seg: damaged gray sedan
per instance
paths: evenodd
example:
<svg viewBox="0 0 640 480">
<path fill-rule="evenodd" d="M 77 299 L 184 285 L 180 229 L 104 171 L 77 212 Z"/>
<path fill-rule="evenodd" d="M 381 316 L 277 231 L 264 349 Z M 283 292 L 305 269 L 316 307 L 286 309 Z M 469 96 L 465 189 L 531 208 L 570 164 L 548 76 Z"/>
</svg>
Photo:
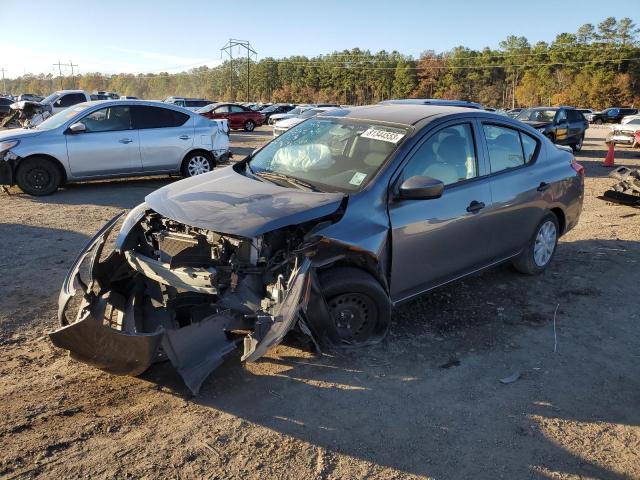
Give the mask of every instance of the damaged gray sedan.
<svg viewBox="0 0 640 480">
<path fill-rule="evenodd" d="M 169 360 L 195 394 L 208 375 L 236 348 L 242 349 L 242 361 L 256 361 L 295 327 L 312 338 L 316 345 L 361 345 L 381 340 L 389 328 L 392 307 L 441 285 L 508 260 L 524 273 L 540 273 L 551 263 L 558 237 L 576 225 L 582 208 L 584 172 L 571 153 L 556 146 L 532 128 L 505 117 L 478 110 L 455 107 L 404 105 L 380 105 L 348 109 L 304 121 L 236 165 L 171 184 L 154 192 L 124 218 L 115 217 L 96 234 L 79 255 L 63 283 L 59 304 L 60 328 L 49 335 L 56 346 L 69 350 L 72 357 L 114 374 L 139 375 L 156 361 Z M 119 222 L 120 231 L 110 247 L 109 235 Z"/>
</svg>

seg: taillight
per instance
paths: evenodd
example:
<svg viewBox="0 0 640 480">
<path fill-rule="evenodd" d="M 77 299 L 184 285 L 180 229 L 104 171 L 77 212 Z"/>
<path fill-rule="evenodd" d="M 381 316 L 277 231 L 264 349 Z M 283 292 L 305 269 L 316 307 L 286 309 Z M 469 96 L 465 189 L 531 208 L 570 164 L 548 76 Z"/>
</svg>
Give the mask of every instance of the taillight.
<svg viewBox="0 0 640 480">
<path fill-rule="evenodd" d="M 585 170 L 583 166 L 576 161 L 575 158 L 574 158 L 571 163 L 571 167 L 582 177 L 584 177 L 585 172 L 583 171 Z"/>
</svg>

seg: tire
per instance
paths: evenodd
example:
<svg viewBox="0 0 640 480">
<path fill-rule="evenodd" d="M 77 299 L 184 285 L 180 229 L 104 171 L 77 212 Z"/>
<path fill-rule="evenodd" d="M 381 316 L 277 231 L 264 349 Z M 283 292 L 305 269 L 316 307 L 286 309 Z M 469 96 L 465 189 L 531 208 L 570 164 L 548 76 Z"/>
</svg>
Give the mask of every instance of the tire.
<svg viewBox="0 0 640 480">
<path fill-rule="evenodd" d="M 548 213 L 538 224 L 532 236 L 523 250 L 513 261 L 513 265 L 519 272 L 530 275 L 536 275 L 542 273 L 548 266 L 551 262 L 556 251 L 559 234 L 559 224 L 556 215 L 552 213 Z M 546 232 L 552 232 L 554 238 L 551 238 Z M 550 246 L 552 248 L 549 253 Z"/>
<path fill-rule="evenodd" d="M 319 274 L 320 287 L 332 317 L 323 325 L 325 332 L 320 332 L 321 336 L 336 339 L 339 344 L 360 345 L 380 341 L 386 334 L 390 325 L 391 313 L 391 303 L 389 297 L 380 284 L 374 277 L 362 270 L 350 267 L 334 267 Z"/>
<path fill-rule="evenodd" d="M 244 130 L 247 132 L 252 132 L 255 128 L 255 122 L 252 120 L 247 120 L 244 124 Z"/>
<path fill-rule="evenodd" d="M 572 144 L 571 147 L 574 152 L 580 152 L 583 146 L 584 138 L 584 133 L 580 138 L 578 143 Z"/>
<path fill-rule="evenodd" d="M 19 163 L 16 175 L 16 182 L 23 192 L 35 196 L 43 196 L 52 194 L 59 188 L 62 183 L 63 175 L 58 166 L 52 160 L 41 157 L 32 157 L 26 159 Z"/>
<path fill-rule="evenodd" d="M 594 123 L 597 125 L 602 125 L 604 123 L 602 119 L 599 118 L 594 121 Z"/>
<path fill-rule="evenodd" d="M 215 167 L 215 162 L 212 156 L 208 153 L 198 151 L 191 152 L 184 158 L 181 169 L 182 176 L 186 178 L 195 176 L 212 171 Z"/>
</svg>

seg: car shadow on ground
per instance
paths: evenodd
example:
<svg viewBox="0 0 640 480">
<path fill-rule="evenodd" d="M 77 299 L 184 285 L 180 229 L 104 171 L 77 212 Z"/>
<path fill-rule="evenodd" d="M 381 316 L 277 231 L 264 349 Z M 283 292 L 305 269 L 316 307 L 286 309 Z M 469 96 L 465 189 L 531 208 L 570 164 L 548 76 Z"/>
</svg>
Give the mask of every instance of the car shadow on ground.
<svg viewBox="0 0 640 480">
<path fill-rule="evenodd" d="M 56 301 L 66 272 L 81 248 L 87 242 L 88 237 L 80 233 L 67 230 L 23 225 L 12 223 L 0 223 L 0 240 L 3 246 L 0 252 L 0 292 L 0 318 L 5 319 L 0 325 L 2 334 L 8 335 L 14 328 L 33 324 L 57 309 Z"/>
<path fill-rule="evenodd" d="M 633 308 L 601 301 L 619 290 L 615 274 L 640 255 L 640 242 L 591 240 L 561 244 L 555 262 L 544 275 L 533 277 L 517 275 L 506 265 L 442 288 L 395 310 L 391 334 L 380 344 L 366 348 L 330 350 L 314 357 L 291 340 L 257 363 L 243 367 L 235 358 L 229 358 L 205 383 L 199 395 L 190 400 L 328 450 L 417 475 L 465 478 L 547 478 L 555 474 L 621 480 L 624 476 L 573 453 L 566 446 L 581 439 L 564 438 L 563 425 L 579 423 L 590 431 L 584 434 L 592 442 L 599 443 L 600 434 L 593 433 L 604 421 L 619 426 L 640 426 L 635 397 L 640 387 L 629 357 L 638 347 L 638 332 L 628 319 Z M 176 395 L 191 398 L 175 372 L 167 363 L 154 366 L 143 378 L 159 383 Z M 552 318 L 557 304 L 562 323 L 559 353 L 553 354 Z M 588 270 L 597 267 L 603 278 L 614 278 L 603 285 L 593 285 Z M 522 373 L 519 380 L 507 386 L 497 380 L 516 369 Z M 600 314 L 584 318 L 584 310 L 596 311 Z M 581 326 L 590 334 L 580 336 Z M 597 360 L 589 360 L 597 350 Z"/>
</svg>

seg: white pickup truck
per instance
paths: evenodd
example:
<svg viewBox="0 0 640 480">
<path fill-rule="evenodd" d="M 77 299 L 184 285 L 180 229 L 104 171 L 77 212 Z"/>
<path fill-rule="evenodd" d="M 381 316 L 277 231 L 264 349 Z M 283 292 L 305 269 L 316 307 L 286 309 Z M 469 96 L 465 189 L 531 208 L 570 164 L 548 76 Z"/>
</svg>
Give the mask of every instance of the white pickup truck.
<svg viewBox="0 0 640 480">
<path fill-rule="evenodd" d="M 69 107 L 79 103 L 91 101 L 91 97 L 86 91 L 80 90 L 61 90 L 53 93 L 43 99 L 40 103 L 44 105 L 51 105 L 51 114 L 55 114 Z"/>
</svg>

